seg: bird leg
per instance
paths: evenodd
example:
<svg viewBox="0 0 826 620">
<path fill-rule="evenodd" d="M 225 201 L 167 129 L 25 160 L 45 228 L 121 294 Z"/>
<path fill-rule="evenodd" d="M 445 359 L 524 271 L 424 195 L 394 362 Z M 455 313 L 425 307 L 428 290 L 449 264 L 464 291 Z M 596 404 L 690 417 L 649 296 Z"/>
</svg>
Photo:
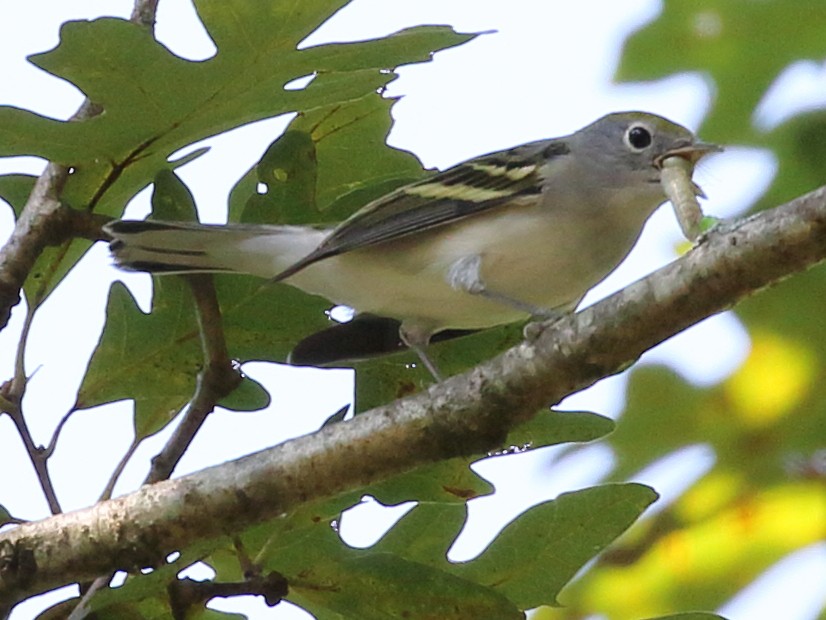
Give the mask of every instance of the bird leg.
<svg viewBox="0 0 826 620">
<path fill-rule="evenodd" d="M 477 254 L 460 258 L 452 264 L 448 270 L 446 279 L 449 285 L 455 290 L 482 297 L 496 303 L 510 307 L 529 315 L 533 321 L 542 321 L 561 318 L 565 314 L 553 309 L 540 307 L 488 288 L 481 276 L 482 256 Z M 433 331 L 411 323 L 403 323 L 399 330 L 400 339 L 411 349 L 416 352 L 423 364 L 438 382 L 442 380 L 442 375 L 434 362 L 428 357 L 426 349 Z"/>
<path fill-rule="evenodd" d="M 399 335 L 404 344 L 416 353 L 421 361 L 437 382 L 441 382 L 443 377 L 436 364 L 427 354 L 426 349 L 430 339 L 432 332 L 421 328 L 420 326 L 402 323 L 399 329 Z"/>
</svg>

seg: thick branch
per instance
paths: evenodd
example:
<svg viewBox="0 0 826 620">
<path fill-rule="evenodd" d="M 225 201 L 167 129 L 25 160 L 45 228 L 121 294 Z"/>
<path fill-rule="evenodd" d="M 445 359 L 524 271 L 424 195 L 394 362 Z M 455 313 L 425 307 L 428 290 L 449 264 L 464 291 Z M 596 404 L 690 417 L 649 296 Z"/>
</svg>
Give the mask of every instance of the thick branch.
<svg viewBox="0 0 826 620">
<path fill-rule="evenodd" d="M 20 526 L 0 536 L 0 600 L 19 600 L 37 592 L 119 569 L 156 565 L 169 553 L 203 539 L 220 536 L 284 513 L 310 501 L 339 494 L 436 460 L 488 451 L 499 446 L 510 428 L 533 415 L 537 410 L 628 366 L 649 348 L 702 319 L 732 306 L 740 299 L 826 258 L 826 187 L 778 208 L 714 230 L 702 245 L 666 267 L 592 307 L 533 333 L 533 338 L 473 370 L 415 395 L 261 452 L 181 478 L 143 487 L 133 494 L 79 511 Z"/>
</svg>

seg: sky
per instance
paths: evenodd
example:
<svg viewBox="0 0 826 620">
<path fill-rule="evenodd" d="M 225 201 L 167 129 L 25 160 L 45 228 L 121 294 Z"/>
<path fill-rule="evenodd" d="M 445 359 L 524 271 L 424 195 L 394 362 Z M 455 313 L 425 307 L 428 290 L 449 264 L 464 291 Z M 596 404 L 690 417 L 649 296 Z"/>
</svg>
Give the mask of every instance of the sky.
<svg viewBox="0 0 826 620">
<path fill-rule="evenodd" d="M 393 108 L 395 123 L 388 143 L 414 152 L 426 166 L 443 168 L 476 155 L 532 140 L 566 134 L 613 110 L 640 109 L 661 114 L 696 129 L 710 105 L 713 87 L 700 75 L 683 75 L 648 84 L 616 85 L 610 81 L 624 35 L 657 16 L 660 4 L 654 0 L 551 2 L 544 0 L 355 0 L 301 44 L 370 39 L 419 23 L 452 24 L 458 31 L 487 33 L 464 46 L 438 53 L 432 62 L 400 68 L 387 94 L 402 98 Z M 104 319 L 105 300 L 112 280 L 126 281 L 145 310 L 149 307 L 151 288 L 148 275 L 120 273 L 112 267 L 106 248 L 98 244 L 46 303 L 33 327 L 26 363 L 33 377 L 23 406 L 38 413 L 31 426 L 37 442 L 47 443 L 58 420 L 71 405 Z M 277 368 L 272 364 L 248 363 L 243 371 L 268 387 L 275 401 L 266 411 L 240 415 L 220 411 L 212 415 L 176 471 L 176 476 L 315 430 L 320 422 L 352 398 L 351 372 Z M 32 0 L 0 5 L 0 102 L 65 120 L 83 100 L 77 89 L 28 64 L 25 56 L 55 47 L 61 22 L 107 15 L 128 16 L 132 3 L 121 0 Z M 553 482 L 541 474 L 554 452 L 521 454 L 506 467 L 486 462 L 477 469 L 501 489 L 495 496 L 472 502 L 470 524 L 451 551 L 451 559 L 474 557 L 506 522 L 535 502 L 597 481 L 611 466 L 610 454 L 598 445 L 556 464 Z M 113 467 L 131 441 L 131 403 L 122 402 L 82 412 L 68 423 L 50 468 L 65 509 L 79 508 L 94 502 Z M 258 122 L 189 147 L 211 146 L 211 152 L 177 171 L 195 194 L 203 222 L 224 222 L 227 193 L 239 176 L 253 165 L 290 119 L 282 117 Z M 679 335 L 644 356 L 641 363 L 665 363 L 693 382 L 706 385 L 721 381 L 741 363 L 749 349 L 748 335 L 732 315 L 722 313 Z M 720 218 L 737 215 L 768 185 L 776 167 L 770 153 L 734 147 L 707 160 L 695 177 L 709 196 L 704 210 Z M 759 620 L 780 617 L 767 600 L 754 592 L 782 593 L 784 619 L 807 620 L 815 617 L 799 572 L 826 571 L 826 549 L 805 550 L 792 569 L 786 567 L 766 587 L 764 578 L 722 610 L 733 620 Z M 682 235 L 667 205 L 653 215 L 635 251 L 613 275 L 588 295 L 585 306 L 672 260 Z M 174 53 L 193 60 L 209 58 L 216 50 L 187 0 L 160 0 L 156 36 Z M 759 121 L 769 127 L 825 91 L 823 69 L 804 65 L 791 68 L 761 107 Z M 676 460 L 636 475 L 665 493 L 659 510 L 713 465 L 713 454 L 703 446 L 693 446 Z M 17 467 L 14 480 L 0 480 L 0 494 L 21 517 L 38 518 L 48 514 L 32 474 Z M 566 400 L 564 408 L 591 410 L 614 416 L 621 411 L 625 378 L 621 374 Z M 368 545 L 376 538 L 377 522 L 399 518 L 399 510 L 389 511 L 367 504 L 344 516 L 341 533 L 353 545 Z M 169 429 L 145 442 L 126 469 L 115 492 L 126 493 L 143 479 L 150 459 L 169 436 Z M 17 308 L 9 328 L 0 334 L 0 377 L 10 376 L 24 308 Z M 27 459 L 6 417 L 0 418 L 0 468 Z M 307 618 L 304 613 L 284 605 L 271 610 L 258 601 L 246 601 L 253 618 Z M 0 158 L 0 172 L 40 172 L 44 163 L 33 158 Z M 149 212 L 149 191 L 144 191 L 126 208 L 128 217 L 141 218 Z M 14 620 L 32 618 L 53 597 L 18 607 Z M 0 206 L 0 241 L 13 226 L 10 210 Z M 236 602 L 216 601 L 215 608 L 240 610 Z M 319 397 L 307 404 L 308 390 Z"/>
</svg>

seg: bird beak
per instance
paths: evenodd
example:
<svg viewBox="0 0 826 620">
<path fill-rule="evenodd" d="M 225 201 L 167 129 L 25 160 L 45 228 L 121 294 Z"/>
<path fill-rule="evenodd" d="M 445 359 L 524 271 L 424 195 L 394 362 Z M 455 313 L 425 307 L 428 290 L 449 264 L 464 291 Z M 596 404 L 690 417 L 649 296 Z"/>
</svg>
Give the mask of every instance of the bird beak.
<svg viewBox="0 0 826 620">
<path fill-rule="evenodd" d="M 682 157 L 695 165 L 701 158 L 710 153 L 716 152 L 720 152 L 724 149 L 720 146 L 715 144 L 700 142 L 695 142 L 690 144 L 677 147 L 666 152 L 655 161 L 655 167 L 661 168 L 664 159 L 674 156 Z"/>
<path fill-rule="evenodd" d="M 701 142 L 692 142 L 694 143 L 679 146 L 668 151 L 659 157 L 654 161 L 654 165 L 658 170 L 662 169 L 663 161 L 671 157 L 681 157 L 692 163 L 692 168 L 701 158 L 710 153 L 715 152 L 720 152 L 724 149 L 719 145 Z M 702 198 L 706 198 L 705 193 L 699 185 L 691 181 L 692 188 L 695 195 Z"/>
</svg>

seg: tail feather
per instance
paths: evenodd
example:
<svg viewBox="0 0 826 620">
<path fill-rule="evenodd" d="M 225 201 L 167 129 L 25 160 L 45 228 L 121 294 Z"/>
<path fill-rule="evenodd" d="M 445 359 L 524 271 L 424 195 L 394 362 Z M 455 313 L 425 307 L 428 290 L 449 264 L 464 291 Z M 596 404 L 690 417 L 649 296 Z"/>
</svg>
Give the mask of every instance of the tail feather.
<svg viewBox="0 0 826 620">
<path fill-rule="evenodd" d="M 127 221 L 120 220 L 108 223 L 103 229 L 112 237 L 110 248 L 117 264 L 124 269 L 157 273 L 220 272 L 248 273 L 269 278 L 281 272 L 311 252 L 326 236 L 326 232 L 306 227 L 249 225 L 234 224 L 226 225 L 206 225 L 182 222 Z"/>
</svg>

